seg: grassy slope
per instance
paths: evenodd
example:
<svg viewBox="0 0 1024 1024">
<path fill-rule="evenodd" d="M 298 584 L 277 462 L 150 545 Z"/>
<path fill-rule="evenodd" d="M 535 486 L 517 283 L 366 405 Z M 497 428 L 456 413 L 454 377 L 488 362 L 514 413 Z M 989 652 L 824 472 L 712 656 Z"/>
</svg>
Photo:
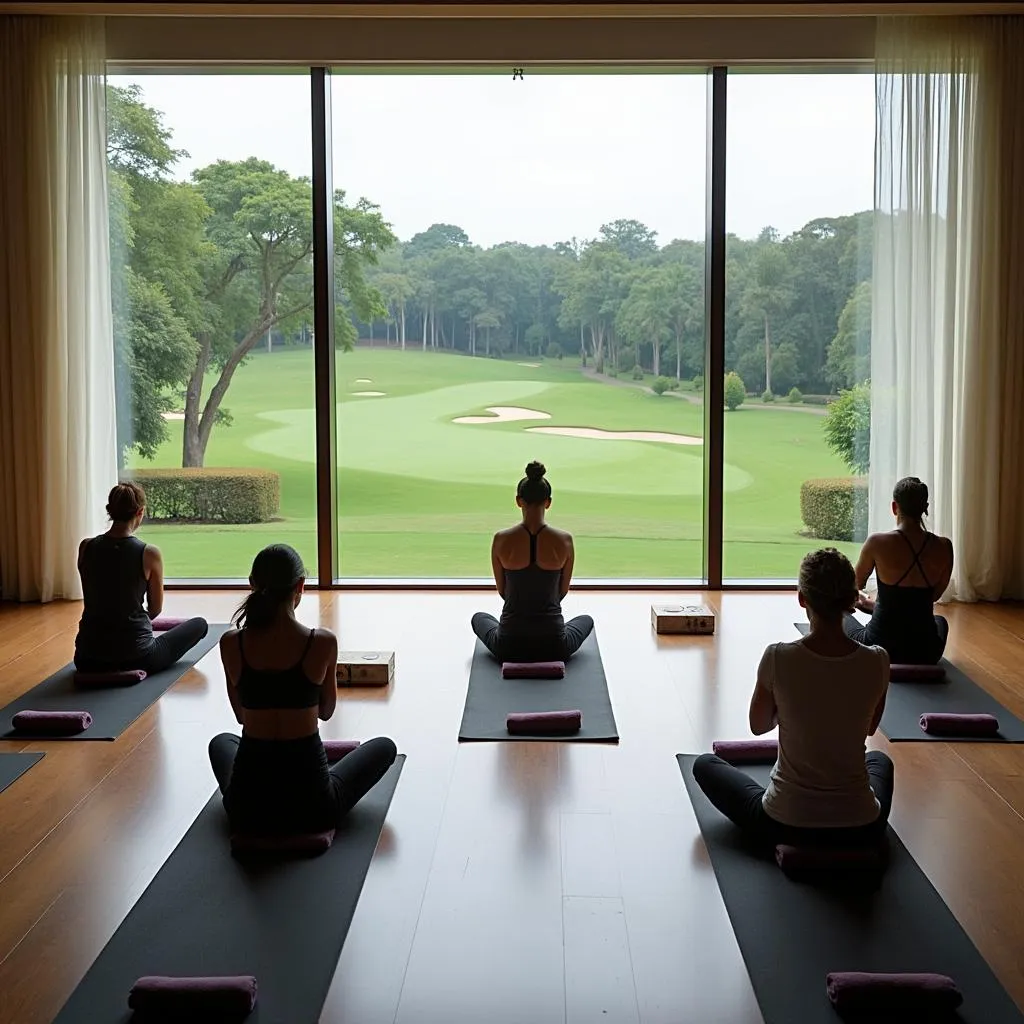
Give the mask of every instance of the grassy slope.
<svg viewBox="0 0 1024 1024">
<path fill-rule="evenodd" d="M 546 362 L 537 368 L 501 361 L 415 351 L 363 349 L 338 356 L 339 500 L 342 575 L 350 576 L 474 576 L 486 574 L 489 534 L 514 519 L 513 487 L 529 458 L 546 462 L 556 493 L 552 519 L 577 534 L 579 576 L 696 577 L 701 569 L 703 447 L 571 438 L 529 433 L 528 426 L 590 426 L 613 430 L 655 430 L 701 436 L 702 406 L 581 377 L 577 361 Z M 245 576 L 254 552 L 273 539 L 293 543 L 311 566 L 315 565 L 315 505 L 312 362 L 309 352 L 282 352 L 256 356 L 239 371 L 226 400 L 234 424 L 214 428 L 206 465 L 267 467 L 281 473 L 282 522 L 241 527 L 147 526 L 143 536 L 163 547 L 171 576 Z M 800 536 L 799 486 L 809 476 L 843 475 L 842 465 L 824 447 L 820 416 L 784 409 L 742 408 L 726 417 L 726 574 L 745 577 L 794 577 L 798 559 L 813 543 Z M 450 420 L 502 403 L 547 411 L 552 419 L 504 424 L 458 425 Z M 173 467 L 180 454 L 181 423 L 171 422 L 172 437 L 154 464 Z M 384 390 L 386 397 L 356 397 L 358 390 Z"/>
</svg>

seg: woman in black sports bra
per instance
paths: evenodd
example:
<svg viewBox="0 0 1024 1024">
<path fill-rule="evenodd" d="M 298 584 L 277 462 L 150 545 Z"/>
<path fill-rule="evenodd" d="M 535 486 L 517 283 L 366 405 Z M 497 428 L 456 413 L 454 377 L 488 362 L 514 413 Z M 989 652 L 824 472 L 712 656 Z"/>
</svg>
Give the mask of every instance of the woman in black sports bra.
<svg viewBox="0 0 1024 1024">
<path fill-rule="evenodd" d="M 396 758 L 396 746 L 390 739 L 381 737 L 365 742 L 329 768 L 318 730 L 318 720 L 329 721 L 336 708 L 337 639 L 330 631 L 301 626 L 294 614 L 303 592 L 305 572 L 299 555 L 288 545 L 272 545 L 262 550 L 254 561 L 250 578 L 252 591 L 235 617 L 237 629 L 224 635 L 220 644 L 230 702 L 242 729 L 241 737 L 227 733 L 216 736 L 209 745 L 209 755 L 233 829 L 263 835 L 307 833 L 329 830 L 380 780 Z"/>
<path fill-rule="evenodd" d="M 478 612 L 472 618 L 472 630 L 497 659 L 504 661 L 529 661 L 567 660 L 576 652 L 593 630 L 594 622 L 590 616 L 582 614 L 565 623 L 560 604 L 570 589 L 574 560 L 572 535 L 545 524 L 545 514 L 551 503 L 552 492 L 543 464 L 531 461 L 517 487 L 516 502 L 522 513 L 522 523 L 495 534 L 491 551 L 492 568 L 498 592 L 505 602 L 500 621 L 488 613 Z"/>
<path fill-rule="evenodd" d="M 856 566 L 857 589 L 863 589 L 872 572 L 876 574 L 878 590 L 874 601 L 862 594 L 858 602 L 858 609 L 871 612 L 871 620 L 864 626 L 852 616 L 846 618 L 846 634 L 858 642 L 883 647 L 894 664 L 935 664 L 942 658 L 948 635 L 948 622 L 944 617 L 934 614 L 934 602 L 940 598 L 948 586 L 953 566 L 953 546 L 949 539 L 928 532 L 922 523 L 928 510 L 928 488 L 916 476 L 900 479 L 894 488 L 892 509 L 898 523 L 894 530 L 872 535 L 865 541 Z"/>
</svg>

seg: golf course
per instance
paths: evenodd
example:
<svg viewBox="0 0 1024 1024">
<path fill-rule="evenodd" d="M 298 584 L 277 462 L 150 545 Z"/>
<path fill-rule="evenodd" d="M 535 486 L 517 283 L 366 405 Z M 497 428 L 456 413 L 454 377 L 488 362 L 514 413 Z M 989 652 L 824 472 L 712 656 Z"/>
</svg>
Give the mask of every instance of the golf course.
<svg viewBox="0 0 1024 1024">
<path fill-rule="evenodd" d="M 575 537 L 577 578 L 695 578 L 701 576 L 703 511 L 703 409 L 701 393 L 686 389 L 657 396 L 627 374 L 617 379 L 583 373 L 578 359 L 475 358 L 460 354 L 362 346 L 337 354 L 338 477 L 340 572 L 344 578 L 460 578 L 489 576 L 489 540 L 494 531 L 517 520 L 513 490 L 529 459 L 544 461 L 554 491 L 551 522 L 571 531 Z M 246 577 L 254 553 L 274 540 L 291 543 L 315 573 L 316 557 L 313 356 L 309 348 L 254 353 L 236 373 L 225 407 L 230 420 L 214 426 L 205 466 L 271 469 L 280 476 L 280 518 L 254 525 L 145 523 L 140 536 L 162 548 L 168 578 Z M 806 478 L 849 475 L 824 442 L 821 407 L 749 401 L 726 415 L 725 518 L 725 575 L 734 578 L 795 578 L 801 555 L 819 544 L 801 533 L 799 487 Z M 168 420 L 170 436 L 150 462 L 133 457 L 129 468 L 172 468 L 181 464 L 182 424 L 172 413 Z"/>
</svg>

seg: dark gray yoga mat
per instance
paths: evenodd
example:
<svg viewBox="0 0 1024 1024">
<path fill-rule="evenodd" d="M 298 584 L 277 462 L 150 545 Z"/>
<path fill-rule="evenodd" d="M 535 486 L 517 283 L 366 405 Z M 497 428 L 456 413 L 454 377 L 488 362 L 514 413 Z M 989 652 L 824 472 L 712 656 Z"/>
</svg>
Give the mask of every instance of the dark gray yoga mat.
<svg viewBox="0 0 1024 1024">
<path fill-rule="evenodd" d="M 947 906 L 891 828 L 888 832 L 890 863 L 877 892 L 835 892 L 789 881 L 772 859 L 759 858 L 744 843 L 737 828 L 716 810 L 698 787 L 692 776 L 693 755 L 676 755 L 765 1024 L 835 1024 L 839 1020 L 826 995 L 825 976 L 834 971 L 899 972 L 935 972 L 952 976 L 964 994 L 964 1004 L 950 1020 L 973 1024 L 1019 1024 L 1024 1018 Z M 752 778 L 766 785 L 772 766 L 743 766 Z"/>
<path fill-rule="evenodd" d="M 993 743 L 1024 743 L 1024 723 L 947 659 L 942 659 L 941 663 L 946 672 L 945 680 L 937 682 L 891 682 L 887 692 L 886 705 L 880 724 L 881 730 L 890 741 L 982 742 Z M 993 737 L 969 737 L 933 736 L 920 729 L 920 715 L 930 712 L 964 714 L 991 714 L 999 721 L 999 734 Z M 807 623 L 795 623 L 797 630 L 805 636 L 810 631 Z"/>
<path fill-rule="evenodd" d="M 316 857 L 245 863 L 232 857 L 229 844 L 229 826 L 217 791 L 97 958 L 55 1020 L 55 1024 L 126 1024 L 131 1018 L 126 999 L 135 980 L 144 975 L 253 975 L 257 981 L 257 1005 L 246 1024 L 317 1024 L 406 757 L 401 754 L 383 778 L 341 822 L 331 849 Z"/>
<path fill-rule="evenodd" d="M 74 686 L 74 664 L 69 664 L 0 710 L 0 739 L 70 740 L 114 740 L 219 642 L 220 637 L 232 627 L 228 624 L 210 624 L 207 636 L 181 659 L 165 671 L 150 675 L 140 683 L 131 686 L 87 689 Z M 12 719 L 20 710 L 85 710 L 92 715 L 93 720 L 88 729 L 77 735 L 57 737 L 12 730 Z"/>
<path fill-rule="evenodd" d="M 39 761 L 43 758 L 44 753 L 0 753 L 0 792 L 4 791 Z"/>
<path fill-rule="evenodd" d="M 567 664 L 564 679 L 502 679 L 501 666 L 478 639 L 473 656 L 464 713 L 459 735 L 459 741 L 477 741 L 481 740 L 618 742 L 618 733 L 596 636 L 593 632 Z M 582 712 L 582 726 L 579 732 L 568 736 L 510 735 L 505 727 L 508 713 L 554 711 L 578 709 Z"/>
</svg>

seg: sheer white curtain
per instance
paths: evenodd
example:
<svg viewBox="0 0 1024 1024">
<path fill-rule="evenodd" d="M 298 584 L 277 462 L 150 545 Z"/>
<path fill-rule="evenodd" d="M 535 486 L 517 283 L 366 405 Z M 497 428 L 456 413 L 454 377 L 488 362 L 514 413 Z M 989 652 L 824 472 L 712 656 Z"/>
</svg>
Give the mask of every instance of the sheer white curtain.
<svg viewBox="0 0 1024 1024">
<path fill-rule="evenodd" d="M 966 600 L 1024 597 L 1024 122 L 1024 18 L 881 19 L 878 28 L 876 62 L 876 115 L 875 230 L 871 364 L 870 530 L 891 528 L 891 489 L 898 478 L 912 474 L 926 480 L 931 490 L 931 528 L 954 539 L 956 563 L 947 598 Z"/>
<path fill-rule="evenodd" d="M 106 180 L 105 71 L 104 26 L 100 19 L 0 17 L 0 582 L 4 599 L 41 600 L 82 595 L 75 565 L 79 540 L 102 529 L 106 493 L 117 477 Z"/>
</svg>

